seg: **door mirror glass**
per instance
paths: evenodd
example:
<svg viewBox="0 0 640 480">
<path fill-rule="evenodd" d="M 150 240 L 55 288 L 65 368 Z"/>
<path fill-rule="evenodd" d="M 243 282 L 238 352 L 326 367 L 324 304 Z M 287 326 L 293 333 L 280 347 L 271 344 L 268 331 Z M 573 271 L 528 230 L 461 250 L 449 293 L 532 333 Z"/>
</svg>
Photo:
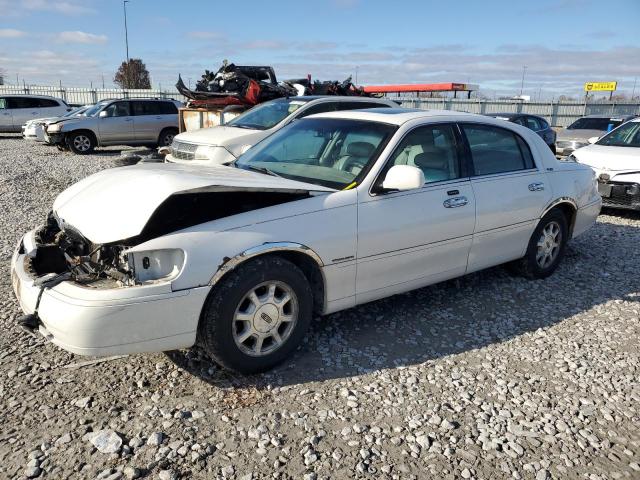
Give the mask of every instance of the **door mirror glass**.
<svg viewBox="0 0 640 480">
<path fill-rule="evenodd" d="M 594 136 L 589 138 L 588 141 L 589 144 L 594 144 L 598 141 L 599 137 L 598 136 Z"/>
<path fill-rule="evenodd" d="M 101 110 L 103 111 L 99 112 L 99 117 L 104 118 L 108 117 L 109 115 L 107 111 L 105 110 Z"/>
<path fill-rule="evenodd" d="M 416 167 L 409 165 L 395 165 L 388 170 L 382 185 L 383 189 L 388 190 L 394 190 L 403 191 L 421 188 L 425 182 L 425 177 L 423 171 Z"/>
</svg>

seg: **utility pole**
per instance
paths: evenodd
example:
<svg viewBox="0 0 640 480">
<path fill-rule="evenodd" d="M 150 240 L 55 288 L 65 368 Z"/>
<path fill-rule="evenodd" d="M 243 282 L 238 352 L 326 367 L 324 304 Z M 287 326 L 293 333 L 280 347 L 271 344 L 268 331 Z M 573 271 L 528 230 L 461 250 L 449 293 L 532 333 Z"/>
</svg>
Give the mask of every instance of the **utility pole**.
<svg viewBox="0 0 640 480">
<path fill-rule="evenodd" d="M 521 83 L 520 96 L 522 96 L 523 92 L 523 90 L 525 74 L 527 67 L 526 65 L 523 65 L 522 79 Z"/>
<path fill-rule="evenodd" d="M 127 18 L 126 5 L 131 0 L 123 0 L 124 21 L 125 31 L 125 39 L 126 51 L 126 55 L 127 65 L 129 62 L 129 58 L 128 39 Z"/>
<path fill-rule="evenodd" d="M 130 85 L 129 78 L 130 80 L 130 73 L 129 69 L 130 65 L 129 59 L 128 38 L 127 18 L 126 5 L 130 0 L 123 0 L 124 23 L 125 29 L 125 34 L 126 56 L 126 85 L 128 89 Z"/>
<path fill-rule="evenodd" d="M 358 83 L 358 74 L 359 66 L 356 66 L 355 71 L 355 84 L 357 87 Z"/>
<path fill-rule="evenodd" d="M 635 93 L 637 81 L 637 77 L 635 77 L 632 91 L 631 100 L 633 100 L 635 96 Z"/>
</svg>

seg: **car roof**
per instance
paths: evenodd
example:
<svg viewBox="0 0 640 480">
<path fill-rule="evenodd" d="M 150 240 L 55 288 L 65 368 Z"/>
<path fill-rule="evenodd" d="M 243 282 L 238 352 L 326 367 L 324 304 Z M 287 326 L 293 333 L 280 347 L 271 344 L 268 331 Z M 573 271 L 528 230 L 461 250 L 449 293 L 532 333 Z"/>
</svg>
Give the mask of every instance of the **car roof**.
<svg viewBox="0 0 640 480">
<path fill-rule="evenodd" d="M 581 117 L 582 118 L 594 118 L 615 119 L 628 119 L 626 120 L 632 119 L 636 117 L 636 115 L 626 115 L 604 114 L 591 114 Z"/>
<path fill-rule="evenodd" d="M 24 98 L 22 97 L 37 98 L 49 99 L 58 100 L 63 100 L 61 99 L 63 98 L 46 95 L 28 94 L 0 94 L 0 97 L 4 98 L 9 97 L 15 97 Z"/>
<path fill-rule="evenodd" d="M 371 121 L 397 125 L 401 125 L 412 120 L 428 118 L 433 118 L 444 117 L 453 120 L 462 117 L 469 120 L 476 119 L 480 119 L 487 123 L 488 117 L 482 115 L 446 110 L 430 110 L 399 108 L 370 108 L 368 109 L 352 110 L 322 113 L 313 115 L 305 118 L 332 118 L 347 119 Z"/>
<path fill-rule="evenodd" d="M 270 102 L 302 101 L 304 102 L 335 101 L 341 102 L 342 101 L 371 101 L 388 104 L 388 103 L 393 102 L 385 98 L 354 96 L 321 95 L 309 95 L 305 96 L 296 96 L 284 97 L 272 100 Z"/>
</svg>

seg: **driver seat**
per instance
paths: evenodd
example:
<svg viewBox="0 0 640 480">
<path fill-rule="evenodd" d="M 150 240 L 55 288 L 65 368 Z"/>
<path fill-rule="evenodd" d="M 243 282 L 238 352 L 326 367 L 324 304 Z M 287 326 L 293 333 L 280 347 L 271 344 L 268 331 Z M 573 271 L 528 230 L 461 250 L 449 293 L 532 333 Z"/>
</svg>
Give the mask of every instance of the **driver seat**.
<svg viewBox="0 0 640 480">
<path fill-rule="evenodd" d="M 346 149 L 346 154 L 340 157 L 333 166 L 333 168 L 354 174 L 355 175 L 359 174 L 370 159 L 376 148 L 373 144 L 366 142 L 358 141 L 349 144 Z"/>
</svg>

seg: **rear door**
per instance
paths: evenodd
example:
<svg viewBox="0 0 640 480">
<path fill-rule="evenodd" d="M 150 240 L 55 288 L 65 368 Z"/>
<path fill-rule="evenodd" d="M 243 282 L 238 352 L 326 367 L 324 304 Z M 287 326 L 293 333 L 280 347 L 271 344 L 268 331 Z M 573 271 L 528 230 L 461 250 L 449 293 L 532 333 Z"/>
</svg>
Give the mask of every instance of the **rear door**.
<svg viewBox="0 0 640 480">
<path fill-rule="evenodd" d="M 108 105 L 104 110 L 107 116 L 99 116 L 99 122 L 100 144 L 121 144 L 136 143 L 134 118 L 131 114 L 130 105 L 130 101 L 118 101 Z"/>
<path fill-rule="evenodd" d="M 542 166 L 536 166 L 530 147 L 521 136 L 511 130 L 496 126 L 483 124 L 466 123 L 460 125 L 466 141 L 472 172 L 471 182 L 476 202 L 476 224 L 469 259 L 468 271 L 477 270 L 519 258 L 524 254 L 531 234 L 542 212 L 551 199 L 552 193 Z"/>
<path fill-rule="evenodd" d="M 146 101 L 142 100 L 134 100 L 129 103 L 131 103 L 133 116 L 135 117 L 135 137 L 138 142 L 151 142 L 157 140 L 157 135 L 154 135 L 157 122 L 161 119 L 159 110 L 157 107 L 157 102 Z"/>
<path fill-rule="evenodd" d="M 14 130 L 19 131 L 21 126 L 29 120 L 41 117 L 39 99 L 37 98 L 25 96 L 17 96 L 13 97 L 7 97 L 7 102 L 11 111 Z"/>
<path fill-rule="evenodd" d="M 14 131 L 13 121 L 12 116 L 12 111 L 9 107 L 7 97 L 0 97 L 0 131 Z"/>
<path fill-rule="evenodd" d="M 41 115 L 43 118 L 50 117 L 54 117 L 63 115 L 72 109 L 59 100 L 46 98 L 39 98 L 38 100 L 40 108 Z"/>
</svg>

